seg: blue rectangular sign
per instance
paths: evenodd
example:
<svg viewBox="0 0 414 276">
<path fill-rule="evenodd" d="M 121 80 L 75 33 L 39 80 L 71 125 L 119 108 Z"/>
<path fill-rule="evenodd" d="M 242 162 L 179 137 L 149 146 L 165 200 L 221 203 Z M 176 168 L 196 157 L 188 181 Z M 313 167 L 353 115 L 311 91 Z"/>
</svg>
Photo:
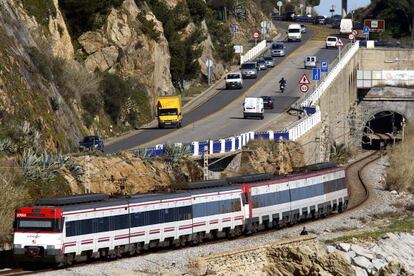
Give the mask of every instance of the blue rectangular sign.
<svg viewBox="0 0 414 276">
<path fill-rule="evenodd" d="M 312 71 L 312 80 L 320 80 L 321 70 L 322 69 L 317 68 L 313 68 Z"/>
<path fill-rule="evenodd" d="M 326 61 L 321 61 L 321 72 L 326 72 L 324 73 L 328 72 L 328 62 Z"/>
</svg>

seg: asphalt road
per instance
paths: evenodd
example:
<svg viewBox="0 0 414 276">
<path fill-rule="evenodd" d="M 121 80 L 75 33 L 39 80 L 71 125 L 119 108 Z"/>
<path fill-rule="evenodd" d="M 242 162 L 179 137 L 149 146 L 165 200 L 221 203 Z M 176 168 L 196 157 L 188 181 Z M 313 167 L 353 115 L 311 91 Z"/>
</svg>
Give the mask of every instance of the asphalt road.
<svg viewBox="0 0 414 276">
<path fill-rule="evenodd" d="M 330 62 L 337 56 L 337 51 L 333 49 L 321 49 L 321 45 L 308 47 L 308 44 L 315 44 L 315 42 L 308 42 L 305 47 L 301 47 L 309 40 L 311 33 L 305 33 L 301 42 L 292 42 L 286 43 L 286 56 L 281 58 L 275 58 L 276 66 L 271 69 L 260 71 L 257 79 L 244 79 L 244 88 L 240 90 L 225 90 L 224 87 L 218 89 L 218 93 L 204 104 L 184 115 L 182 129 L 169 129 L 147 128 L 142 129 L 136 134 L 117 141 L 105 147 L 105 152 L 110 153 L 138 147 L 149 147 L 158 144 L 179 142 L 188 143 L 192 141 L 203 141 L 207 139 L 216 139 L 234 135 L 244 132 L 257 129 L 259 125 L 269 122 L 273 116 L 283 112 L 303 94 L 298 91 L 297 82 L 304 72 L 311 76 L 311 70 L 303 70 L 303 64 L 304 56 L 315 54 L 319 60 L 326 60 Z M 256 120 L 243 120 L 241 107 L 244 97 L 241 96 L 257 96 L 268 95 L 275 98 L 275 109 L 267 110 L 264 121 Z M 278 82 L 282 76 L 288 81 L 285 93 L 281 94 L 278 88 Z"/>
</svg>

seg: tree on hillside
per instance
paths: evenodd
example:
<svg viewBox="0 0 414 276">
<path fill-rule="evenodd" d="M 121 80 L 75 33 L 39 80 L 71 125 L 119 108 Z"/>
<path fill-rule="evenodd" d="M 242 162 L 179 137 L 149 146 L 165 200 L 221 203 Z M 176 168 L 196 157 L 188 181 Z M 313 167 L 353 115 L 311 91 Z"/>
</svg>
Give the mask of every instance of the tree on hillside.
<svg viewBox="0 0 414 276">
<path fill-rule="evenodd" d="M 381 0 L 376 3 L 377 5 L 381 3 L 385 5 L 385 8 L 381 14 L 382 14 L 384 18 L 396 19 L 400 24 L 401 27 L 408 26 L 408 29 L 411 35 L 411 42 L 414 46 L 414 0 Z"/>
</svg>

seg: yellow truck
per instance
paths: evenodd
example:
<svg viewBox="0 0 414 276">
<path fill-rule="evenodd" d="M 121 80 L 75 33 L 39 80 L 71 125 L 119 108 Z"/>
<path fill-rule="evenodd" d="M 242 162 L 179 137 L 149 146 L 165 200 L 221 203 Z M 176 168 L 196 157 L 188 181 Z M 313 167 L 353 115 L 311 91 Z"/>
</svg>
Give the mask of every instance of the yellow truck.
<svg viewBox="0 0 414 276">
<path fill-rule="evenodd" d="M 180 96 L 164 96 L 158 98 L 157 107 L 158 124 L 159 128 L 172 127 L 180 128 L 182 125 L 182 113 L 181 100 Z"/>
</svg>

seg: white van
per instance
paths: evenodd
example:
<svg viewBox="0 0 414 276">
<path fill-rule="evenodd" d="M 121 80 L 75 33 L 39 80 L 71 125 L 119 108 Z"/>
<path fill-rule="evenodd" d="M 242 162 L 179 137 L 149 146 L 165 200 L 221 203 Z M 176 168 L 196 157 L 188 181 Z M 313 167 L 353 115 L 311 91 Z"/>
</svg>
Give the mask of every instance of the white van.
<svg viewBox="0 0 414 276">
<path fill-rule="evenodd" d="M 301 29 L 301 28 L 300 24 L 290 24 L 288 27 L 288 41 L 301 41 L 302 34 Z"/>
<path fill-rule="evenodd" d="M 250 97 L 246 97 L 243 106 L 243 115 L 244 119 L 245 119 L 249 117 L 257 117 L 261 119 L 264 119 L 264 105 L 263 98 Z"/>
<path fill-rule="evenodd" d="M 353 28 L 352 19 L 342 19 L 340 23 L 340 34 L 348 34 L 352 33 Z"/>
</svg>

